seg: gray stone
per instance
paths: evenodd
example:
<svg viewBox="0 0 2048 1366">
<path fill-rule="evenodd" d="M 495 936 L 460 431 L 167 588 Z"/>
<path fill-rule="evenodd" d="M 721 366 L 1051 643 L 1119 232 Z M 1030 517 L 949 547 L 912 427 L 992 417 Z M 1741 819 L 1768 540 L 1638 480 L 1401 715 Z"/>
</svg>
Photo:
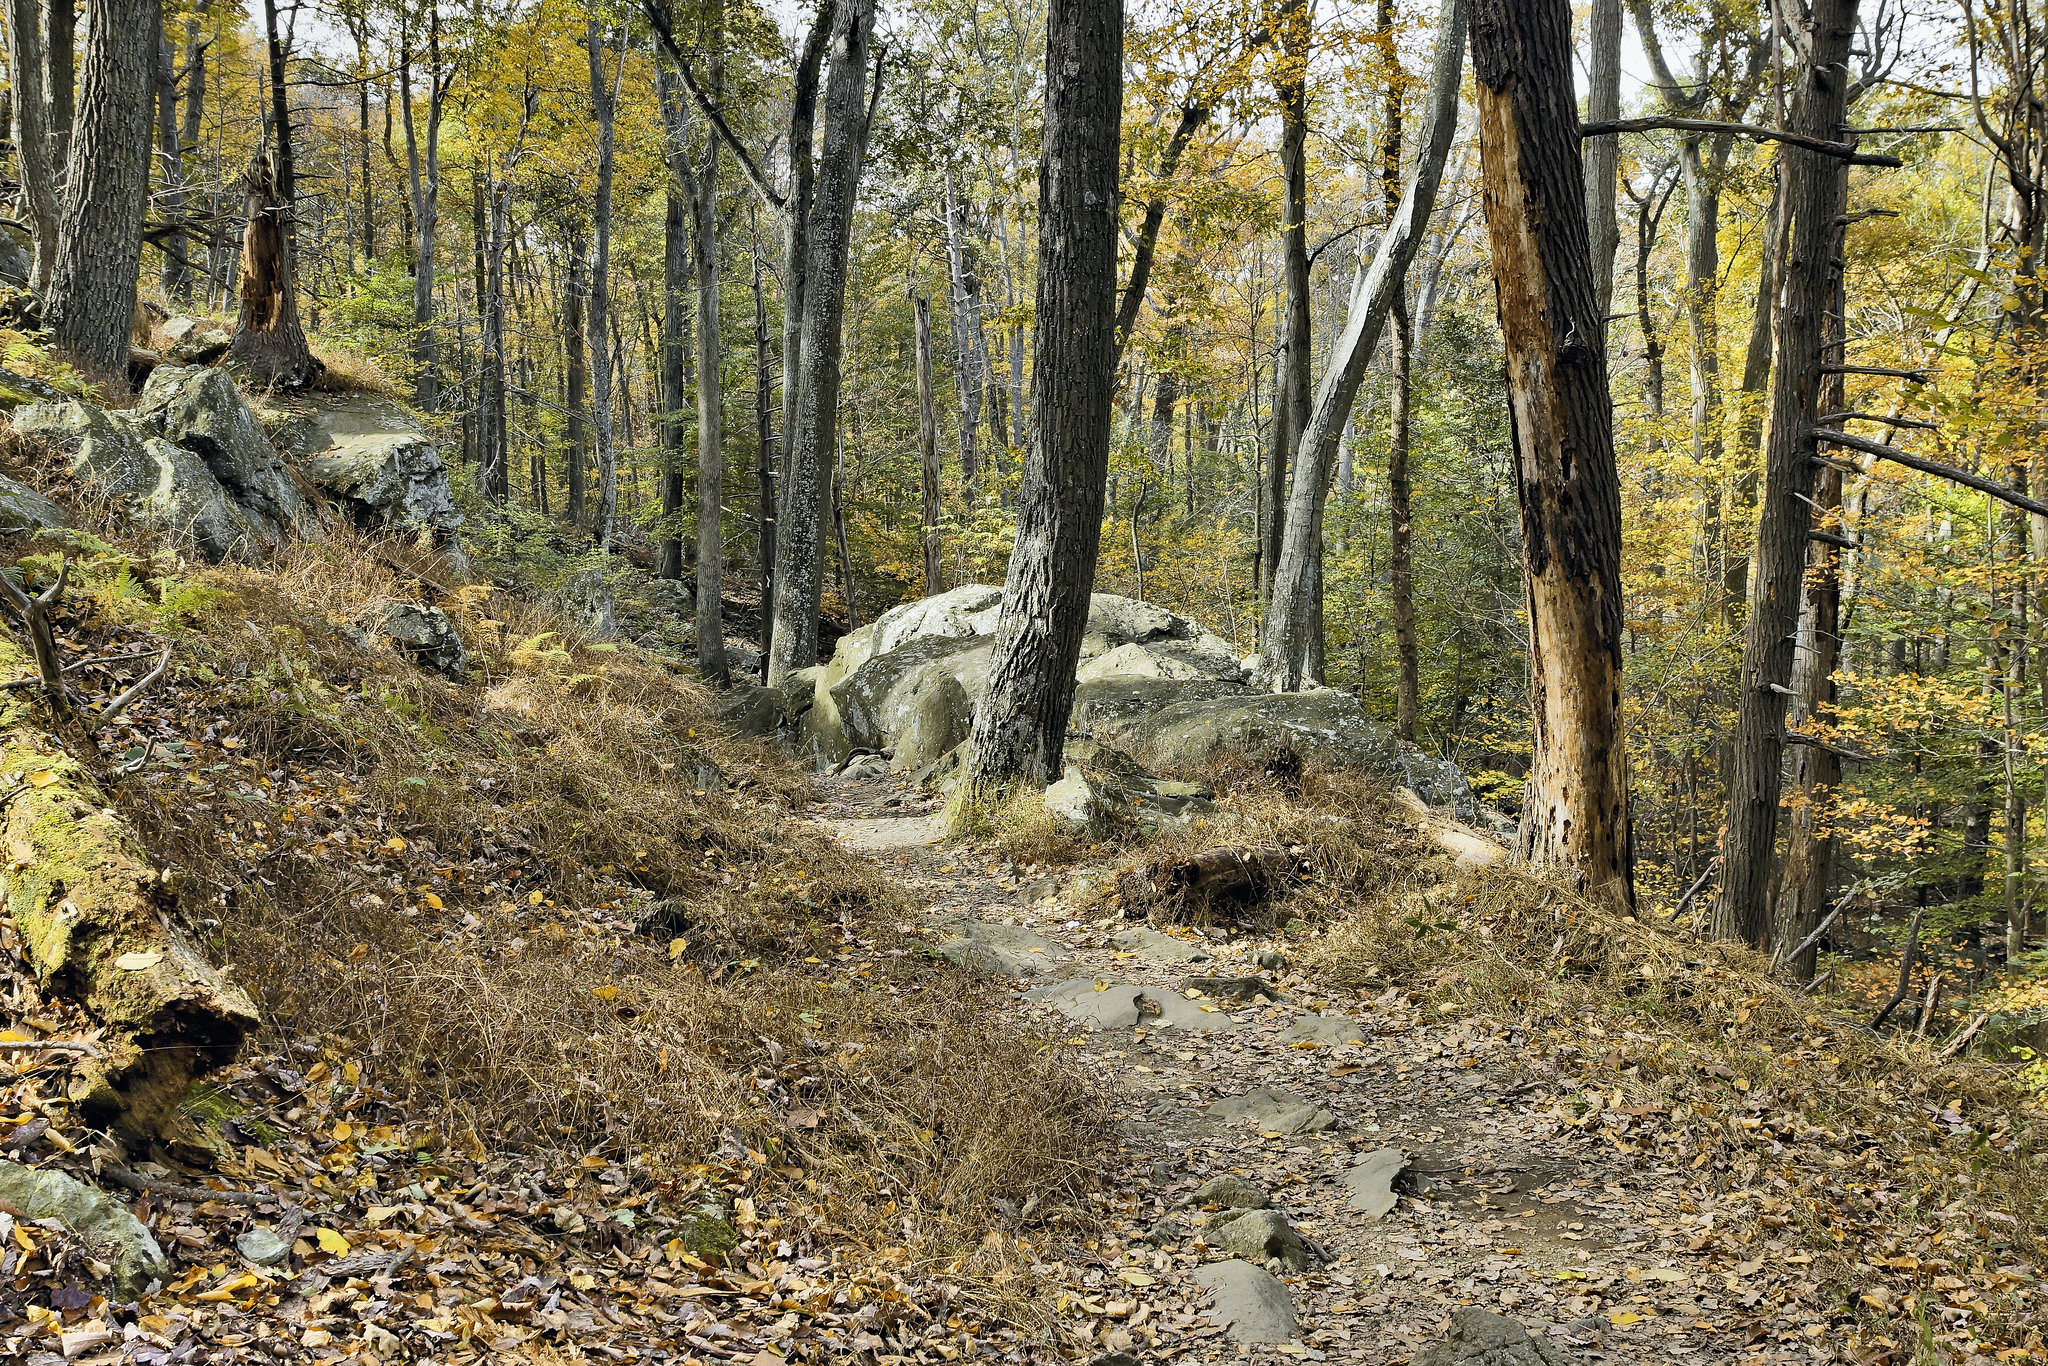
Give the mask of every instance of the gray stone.
<svg viewBox="0 0 2048 1366">
<path fill-rule="evenodd" d="M 396 604 L 387 609 L 382 631 L 400 651 L 421 666 L 459 680 L 465 676 L 467 660 L 466 650 L 458 634 L 444 612 L 437 608 L 413 604 Z"/>
<path fill-rule="evenodd" d="M 1207 960 L 1209 953 L 1200 946 L 1150 928 L 1136 928 L 1116 933 L 1111 940 L 1116 947 L 1154 961 L 1167 962 L 1195 962 Z"/>
<path fill-rule="evenodd" d="M 985 690 L 994 641 L 989 636 L 930 636 L 916 638 L 867 660 L 828 689 L 844 743 L 854 748 L 893 749 L 900 768 L 918 768 L 941 757 L 968 737 L 974 699 Z"/>
<path fill-rule="evenodd" d="M 1176 1245 L 1186 1239 L 1192 1231 L 1184 1222 L 1171 1218 L 1163 1218 L 1154 1222 L 1145 1234 L 1143 1240 L 1158 1247 L 1166 1247 Z"/>
<path fill-rule="evenodd" d="M 1088 1366 L 1143 1366 L 1138 1360 L 1127 1353 L 1121 1352 L 1111 1352 L 1102 1354 L 1092 1359 Z"/>
<path fill-rule="evenodd" d="M 1390 774 L 1395 771 L 1395 745 L 1391 731 L 1370 719 L 1357 699 L 1334 689 L 1271 695 L 1240 690 L 1237 694 L 1176 700 L 1153 710 L 1121 718 L 1095 716 L 1091 724 L 1096 737 L 1120 746 L 1152 768 L 1200 768 L 1229 753 L 1260 753 L 1286 747 L 1308 761 Z"/>
<path fill-rule="evenodd" d="M 1281 1043 L 1310 1042 L 1322 1045 L 1335 1045 L 1363 1042 L 1364 1030 L 1360 1023 L 1351 1017 L 1339 1014 L 1311 1014 L 1300 1017 L 1278 1036 Z"/>
<path fill-rule="evenodd" d="M 0 531 L 9 534 L 25 534 L 43 530 L 69 527 L 69 514 L 56 503 L 15 480 L 0 475 Z"/>
<path fill-rule="evenodd" d="M 959 937 L 938 946 L 936 951 L 950 962 L 972 970 L 1013 978 L 1036 976 L 1065 963 L 1067 956 L 1056 943 L 1026 928 L 979 921 L 966 921 L 959 926 Z"/>
<path fill-rule="evenodd" d="M 565 578 L 557 591 L 557 598 L 566 621 L 591 639 L 600 642 L 616 640 L 619 636 L 613 590 L 600 569 L 592 568 L 579 571 Z"/>
<path fill-rule="evenodd" d="M 182 319 L 190 326 L 166 348 L 163 358 L 165 362 L 176 365 L 201 365 L 213 363 L 225 355 L 232 343 L 232 336 L 219 328 L 202 327 L 196 320 Z M 167 332 L 182 320 L 174 319 L 164 328 Z"/>
<path fill-rule="evenodd" d="M 1157 987 L 1143 987 L 1091 978 L 1079 978 L 1030 989 L 1024 999 L 1043 1002 L 1093 1029 L 1112 1028 L 1176 1028 L 1190 1032 L 1228 1033 L 1242 1026 L 1226 1015 L 1204 1011 L 1198 1004 L 1170 990 Z"/>
<path fill-rule="evenodd" d="M 1472 821 L 1478 817 L 1480 805 L 1466 777 L 1452 761 L 1403 741 L 1397 747 L 1396 761 L 1401 771 L 1403 784 L 1429 806 L 1448 809 L 1461 820 Z"/>
<path fill-rule="evenodd" d="M 1284 955 L 1276 951 L 1268 950 L 1259 952 L 1255 956 L 1254 961 L 1258 967 L 1275 972 L 1285 971 L 1288 966 L 1288 961 Z"/>
<path fill-rule="evenodd" d="M 311 534 L 317 527 L 303 493 L 233 381 L 224 370 L 210 367 L 159 366 L 152 372 L 139 399 L 135 413 L 167 440 L 199 456 L 246 516 L 265 549 L 274 548 L 292 534 Z"/>
<path fill-rule="evenodd" d="M 320 409 L 314 415 L 305 442 L 307 477 L 340 502 L 360 529 L 376 533 L 414 535 L 461 563 L 464 558 L 457 534 L 465 519 L 456 506 L 447 470 L 433 442 L 400 404 L 388 399 L 361 395 Z"/>
<path fill-rule="evenodd" d="M 0 367 L 0 408 L 11 409 L 33 402 L 60 402 L 66 397 L 63 393 L 45 381 Z"/>
<path fill-rule="evenodd" d="M 1264 1132 L 1291 1134 L 1323 1132 L 1336 1126 L 1337 1118 L 1332 1112 L 1290 1092 L 1276 1088 L 1257 1088 L 1241 1095 L 1216 1102 L 1206 1112 L 1213 1118 L 1252 1125 Z"/>
<path fill-rule="evenodd" d="M 1211 1241 L 1233 1255 L 1261 1264 L 1276 1258 L 1287 1270 L 1300 1271 L 1307 1269 L 1309 1251 L 1285 1215 L 1277 1209 L 1265 1208 L 1240 1211 L 1215 1231 Z M 1211 1220 L 1212 1230 L 1217 1221 Z"/>
<path fill-rule="evenodd" d="M 173 345 L 186 339 L 199 329 L 200 325 L 198 320 L 186 315 L 176 315 L 167 320 L 159 329 L 166 342 Z"/>
<path fill-rule="evenodd" d="M 775 734 L 783 721 L 783 696 L 779 691 L 748 683 L 739 683 L 720 699 L 715 713 L 721 725 L 739 737 L 761 737 Z"/>
<path fill-rule="evenodd" d="M 1243 1178 L 1232 1174 L 1226 1174 L 1211 1179 L 1190 1195 L 1183 1204 L 1199 1208 L 1211 1204 L 1226 1208 L 1243 1209 L 1266 1209 L 1272 1206 L 1271 1198 L 1256 1186 Z"/>
<path fill-rule="evenodd" d="M 264 1266 L 275 1265 L 283 1261 L 290 1251 L 290 1243 L 270 1228 L 260 1226 L 249 1229 L 237 1237 L 235 1245 L 244 1258 L 253 1263 Z"/>
<path fill-rule="evenodd" d="M 1063 778 L 1044 789 L 1043 810 L 1048 818 L 1070 833 L 1084 837 L 1106 834 L 1115 828 L 1127 814 L 1128 808 L 1107 784 L 1091 778 L 1075 765 L 1067 765 Z"/>
<path fill-rule="evenodd" d="M 1212 999 L 1247 1004 L 1262 999 L 1278 1002 L 1284 998 L 1271 984 L 1256 976 L 1224 977 L 1196 976 L 1185 979 L 1183 985 Z"/>
<path fill-rule="evenodd" d="M 120 1298 L 133 1301 L 148 1292 L 151 1282 L 167 1279 L 169 1262 L 149 1231 L 116 1197 L 59 1172 L 0 1158 L 0 1199 L 11 1203 L 27 1221 L 54 1219 L 113 1268 L 113 1287 Z"/>
<path fill-rule="evenodd" d="M 1208 1319 L 1212 1325 L 1227 1327 L 1227 1338 L 1241 1346 L 1290 1342 L 1296 1335 L 1296 1322 L 1286 1284 L 1258 1267 L 1236 1259 L 1202 1265 L 1193 1271 L 1192 1280 L 1209 1295 Z"/>
<path fill-rule="evenodd" d="M 1393 1209 L 1398 1200 L 1391 1185 L 1407 1165 L 1408 1159 L 1399 1148 L 1385 1148 L 1368 1154 L 1356 1162 L 1340 1179 L 1350 1193 L 1349 1208 L 1353 1211 L 1365 1214 L 1369 1220 L 1377 1220 Z"/>
<path fill-rule="evenodd" d="M 249 519 L 200 456 L 167 440 L 127 413 L 109 413 L 95 406 L 67 399 L 23 406 L 14 415 L 16 430 L 40 437 L 67 453 L 69 473 L 94 483 L 140 523 L 188 545 L 211 561 L 252 557 L 260 548 L 259 539 Z"/>
<path fill-rule="evenodd" d="M 1447 1338 L 1414 1355 L 1413 1366 L 1566 1366 L 1567 1357 L 1543 1338 L 1531 1337 L 1519 1323 L 1471 1305 L 1455 1310 Z"/>
</svg>

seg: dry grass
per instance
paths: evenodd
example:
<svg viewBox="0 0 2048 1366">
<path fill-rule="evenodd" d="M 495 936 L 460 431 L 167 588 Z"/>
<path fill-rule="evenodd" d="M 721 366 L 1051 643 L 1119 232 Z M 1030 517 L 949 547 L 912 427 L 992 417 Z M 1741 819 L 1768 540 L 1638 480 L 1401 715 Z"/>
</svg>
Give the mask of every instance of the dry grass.
<svg viewBox="0 0 2048 1366">
<path fill-rule="evenodd" d="M 314 354 L 324 367 L 311 388 L 321 392 L 341 394 L 350 393 L 365 393 L 388 397 L 399 397 L 398 385 L 375 360 L 346 350 L 315 346 Z"/>
<path fill-rule="evenodd" d="M 376 1081 L 444 1135 L 572 1157 L 594 1150 L 687 1167 L 731 1137 L 804 1171 L 792 1203 L 832 1242 L 910 1248 L 916 1258 L 959 1260 L 1035 1196 L 1041 1219 L 1075 1209 L 1108 1124 L 1085 1079 L 1006 1020 L 1002 1001 L 899 939 L 900 895 L 866 863 L 788 817 L 808 796 L 808 779 L 759 742 L 727 739 L 712 723 L 713 694 L 655 657 L 583 641 L 533 603 L 470 587 L 442 600 L 470 648 L 470 680 L 458 686 L 367 645 L 390 603 L 416 599 L 417 587 L 371 547 L 346 537 L 298 546 L 273 570 L 227 565 L 174 578 L 161 566 L 127 565 L 142 586 L 115 592 L 109 563 L 80 574 L 75 637 L 125 649 L 141 624 L 173 637 L 182 673 L 135 710 L 128 741 L 177 735 L 190 748 L 179 769 L 121 783 L 115 794 L 159 864 L 176 869 L 180 913 L 207 933 L 259 1004 L 272 1046 L 313 1034 L 367 1060 Z"/>
</svg>

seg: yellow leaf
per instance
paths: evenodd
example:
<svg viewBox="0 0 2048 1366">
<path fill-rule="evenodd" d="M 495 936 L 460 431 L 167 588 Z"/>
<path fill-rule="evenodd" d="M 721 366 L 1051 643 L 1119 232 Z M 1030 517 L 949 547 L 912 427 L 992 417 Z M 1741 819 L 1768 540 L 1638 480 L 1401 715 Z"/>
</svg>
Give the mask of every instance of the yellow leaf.
<svg viewBox="0 0 2048 1366">
<path fill-rule="evenodd" d="M 609 984 L 592 989 L 592 994 L 602 1000 L 609 1001 L 616 999 L 619 993 L 618 988 L 614 985 Z"/>
<path fill-rule="evenodd" d="M 116 959 L 115 966 L 123 971 L 143 971 L 158 965 L 163 959 L 163 954 L 155 951 L 122 954 Z"/>
<path fill-rule="evenodd" d="M 332 1131 L 332 1137 L 337 1142 L 346 1142 L 352 1137 L 354 1130 L 349 1122 L 343 1121 L 336 1124 Z"/>
<path fill-rule="evenodd" d="M 360 1068 L 356 1063 L 350 1062 L 345 1064 L 342 1070 L 343 1081 L 352 1085 L 360 1080 Z"/>
<path fill-rule="evenodd" d="M 545 900 L 543 891 L 535 890 L 528 898 L 530 905 L 540 905 Z"/>
<path fill-rule="evenodd" d="M 29 786 L 39 789 L 47 787 L 60 781 L 60 775 L 52 770 L 45 769 L 33 772 L 27 775 L 25 780 Z"/>
<path fill-rule="evenodd" d="M 1630 1326 L 1645 1321 L 1643 1316 L 1629 1311 L 1621 1310 L 1613 1310 L 1608 1312 L 1607 1317 L 1612 1324 L 1622 1327 Z"/>
<path fill-rule="evenodd" d="M 1150 1286 L 1156 1283 L 1155 1278 L 1147 1273 L 1133 1269 L 1125 1269 L 1119 1272 L 1120 1277 L 1125 1283 L 1139 1287 Z"/>
<path fill-rule="evenodd" d="M 330 1228 L 321 1227 L 315 1231 L 316 1240 L 321 1249 L 335 1256 L 347 1256 L 351 1250 L 351 1244 L 342 1234 Z"/>
<path fill-rule="evenodd" d="M 395 836 L 386 841 L 383 847 L 388 850 L 399 852 L 405 851 L 408 847 L 406 841 L 399 837 Z"/>
<path fill-rule="evenodd" d="M 687 949 L 688 945 L 686 939 L 679 937 L 671 940 L 668 950 L 671 961 L 678 959 Z M 814 963 L 820 961 L 814 958 L 805 961 Z"/>
<path fill-rule="evenodd" d="M 444 908 L 444 902 L 435 894 L 430 892 L 422 895 L 420 899 L 422 904 L 432 909 L 439 910 Z"/>
<path fill-rule="evenodd" d="M 583 1270 L 572 1271 L 569 1278 L 573 1287 L 579 1290 L 591 1290 L 596 1284 L 596 1279 L 590 1272 Z"/>
</svg>

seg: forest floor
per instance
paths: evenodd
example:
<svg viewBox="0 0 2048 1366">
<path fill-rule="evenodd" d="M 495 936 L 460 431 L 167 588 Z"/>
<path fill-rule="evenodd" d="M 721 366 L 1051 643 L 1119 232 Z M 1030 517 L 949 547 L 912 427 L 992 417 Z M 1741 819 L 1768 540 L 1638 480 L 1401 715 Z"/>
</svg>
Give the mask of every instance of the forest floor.
<svg viewBox="0 0 2048 1366">
<path fill-rule="evenodd" d="M 1547 1046 L 1527 1021 L 1396 986 L 1375 993 L 1333 990 L 1314 968 L 1315 938 L 1299 920 L 1285 932 L 1146 926 L 1100 895 L 1129 853 L 1112 849 L 1051 875 L 984 848 L 945 842 L 935 803 L 894 776 L 824 780 L 812 816 L 909 893 L 934 944 L 950 941 L 1021 987 L 1019 1023 L 1073 1054 L 1113 1097 L 1119 1136 L 1101 1174 L 1100 1225 L 1047 1296 L 1063 1347 L 1077 1356 L 1123 1352 L 1142 1360 L 1336 1361 L 1398 1366 L 1443 1334 L 1456 1307 L 1474 1304 L 1519 1321 L 1571 1361 L 1652 1364 L 2040 1360 L 2043 1302 L 2033 1266 L 1985 1246 L 1934 1250 L 1837 1208 L 1841 1223 L 1818 1239 L 1793 1209 L 1825 1205 L 1841 1172 L 1771 1141 L 1772 1161 L 1732 1176 L 1718 1155 L 1653 1135 L 1672 1107 L 1625 1104 L 1613 1055 Z M 1225 1289 L 1211 1290 L 1227 1254 L 1191 1199 L 1221 1176 L 1242 1178 L 1284 1212 L 1311 1254 L 1306 1270 L 1268 1262 L 1286 1288 L 1279 1298 L 1236 1264 Z M 1360 1210 L 1345 1176 L 1391 1148 L 1380 1175 L 1404 1168 L 1389 1197 Z M 1091 1021 L 1100 1001 L 1125 985 L 1145 990 L 1138 1023 Z M 1209 980 L 1261 977 L 1272 993 L 1233 1003 Z M 1605 1040 L 1615 1022 L 1586 1017 L 1586 1035 Z"/>
</svg>

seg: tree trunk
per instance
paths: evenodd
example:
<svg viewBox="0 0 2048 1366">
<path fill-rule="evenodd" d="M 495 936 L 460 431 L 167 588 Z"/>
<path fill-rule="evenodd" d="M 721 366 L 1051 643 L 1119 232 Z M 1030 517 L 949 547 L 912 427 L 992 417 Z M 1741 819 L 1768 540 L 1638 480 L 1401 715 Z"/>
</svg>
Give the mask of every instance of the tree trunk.
<svg viewBox="0 0 2048 1366">
<path fill-rule="evenodd" d="M 439 134 L 447 87 L 441 68 L 438 5 L 429 5 L 428 117 L 423 150 L 416 134 L 411 83 L 411 53 L 408 45 L 399 66 L 402 117 L 407 149 L 407 167 L 414 231 L 412 347 L 415 403 L 426 412 L 435 411 L 438 401 L 438 367 L 434 329 L 434 284 L 440 177 Z"/>
<path fill-rule="evenodd" d="M 593 208 L 595 244 L 591 276 L 588 331 L 592 339 L 593 423 L 599 483 L 597 516 L 599 549 L 608 555 L 615 535 L 618 506 L 617 471 L 613 437 L 612 390 L 613 369 L 606 337 L 610 327 L 610 252 L 613 208 L 615 89 L 604 69 L 602 33 L 596 19 L 586 24 L 586 45 L 592 101 L 599 132 L 597 184 Z"/>
<path fill-rule="evenodd" d="M 1620 493 L 1612 437 L 1607 368 L 1584 211 L 1585 182 L 1572 87 L 1570 13 L 1564 0 L 1476 0 L 1472 39 L 1484 193 L 1506 367 L 1529 607 L 1533 753 L 1518 851 L 1528 863 L 1567 872 L 1582 888 L 1626 908 L 1634 906 L 1626 752 L 1621 716 L 1622 630 Z"/>
<path fill-rule="evenodd" d="M 1267 470 L 1267 519 L 1261 549 L 1261 582 L 1278 587 L 1288 521 L 1295 512 L 1288 499 L 1289 462 L 1298 466 L 1306 454 L 1301 448 L 1309 413 L 1310 320 L 1309 275 L 1306 239 L 1307 193 L 1306 156 L 1306 78 L 1312 29 L 1309 0 L 1283 0 L 1277 25 L 1283 57 L 1275 92 L 1280 106 L 1282 190 L 1282 267 L 1283 297 L 1276 335 L 1278 357 L 1271 449 Z M 1311 552 L 1320 557 L 1320 536 L 1312 536 Z M 1310 614 L 1320 604 L 1304 604 Z"/>
<path fill-rule="evenodd" d="M 1619 242 L 1615 187 L 1618 164 L 1618 134 L 1589 139 L 1584 149 L 1586 206 L 1596 301 L 1604 326 L 1611 308 L 1615 259 Z M 1586 105 L 1588 122 L 1613 121 L 1620 117 L 1621 52 L 1623 33 L 1623 0 L 1593 0 L 1589 18 L 1588 91 Z"/>
<path fill-rule="evenodd" d="M 761 575 L 759 601 L 763 658 L 768 656 L 772 642 L 772 578 L 776 544 L 777 510 L 770 342 L 764 296 L 758 228 L 750 212 L 756 401 L 756 464 L 759 536 L 759 571 Z"/>
<path fill-rule="evenodd" d="M 1018 532 L 1009 563 L 987 694 L 975 713 L 969 758 L 971 790 L 988 798 L 1026 782 L 1038 787 L 1059 776 L 1098 551 L 1108 462 L 1114 377 L 1118 150 L 1122 101 L 1123 6 L 1121 0 L 1050 0 L 1048 20 L 1030 441 L 1018 506 Z"/>
<path fill-rule="evenodd" d="M 1368 272 L 1353 290 L 1345 328 L 1336 341 L 1319 384 L 1299 452 L 1286 518 L 1284 549 L 1267 607 L 1262 643 L 1261 674 L 1276 691 L 1298 691 L 1309 680 L 1323 511 L 1343 429 L 1386 320 L 1405 287 L 1405 274 L 1416 253 L 1434 203 L 1455 126 L 1465 38 L 1467 0 L 1444 0 L 1437 27 L 1438 45 L 1431 72 L 1417 156 L 1399 206 L 1382 237 Z"/>
<path fill-rule="evenodd" d="M 973 283 L 959 232 L 952 173 L 949 168 L 944 174 L 944 215 L 949 278 L 950 316 L 955 347 L 955 373 L 960 394 L 959 451 L 964 488 L 970 511 L 978 504 L 980 479 L 979 430 L 987 379 L 983 366 L 984 352 L 976 348 L 976 336 L 981 329 L 978 287 Z"/>
<path fill-rule="evenodd" d="M 156 0 L 87 0 L 85 56 L 75 141 L 65 179 L 55 261 L 45 305 L 45 318 L 57 347 L 87 371 L 124 389 L 149 187 L 149 131 L 159 17 Z M 52 90 L 52 114 L 62 115 L 70 104 L 68 0 L 56 0 L 66 53 L 62 99 Z"/>
<path fill-rule="evenodd" d="M 669 176 L 664 203 L 663 316 L 661 332 L 661 417 L 658 425 L 662 454 L 660 531 L 654 573 L 658 578 L 681 580 L 684 562 L 681 522 L 688 491 L 687 467 L 683 452 L 688 336 L 685 302 L 691 273 L 689 237 L 691 218 L 687 181 L 690 175 L 686 100 L 672 62 L 663 56 L 656 63 L 656 85 L 664 131 L 664 153 Z"/>
<path fill-rule="evenodd" d="M 177 224 L 186 215 L 175 66 L 169 40 L 160 37 L 157 52 L 157 137 L 160 187 L 157 193 L 164 217 Z M 165 234 L 160 244 L 162 262 L 159 279 L 167 299 L 177 303 L 189 302 L 191 273 L 187 232 L 180 226 Z"/>
<path fill-rule="evenodd" d="M 702 165 L 687 184 L 691 199 L 696 286 L 697 380 L 697 543 L 696 634 L 700 674 L 704 681 L 722 689 L 731 686 L 724 642 L 723 603 L 723 479 L 724 473 L 722 372 L 723 354 L 719 307 L 717 185 L 719 142 L 716 130 L 707 127 Z M 708 41 L 716 54 L 722 35 L 722 0 L 715 0 L 704 12 Z M 723 93 L 723 60 L 714 55 L 708 87 L 715 99 Z M 682 169 L 689 170 L 686 153 Z"/>
<path fill-rule="evenodd" d="M 849 262 L 854 201 L 864 159 L 871 108 L 864 100 L 874 17 L 874 0 L 844 0 L 835 8 L 823 97 L 821 154 L 811 193 L 801 326 L 795 382 L 797 396 L 780 499 L 774 590 L 773 650 L 768 663 L 766 685 L 778 688 L 790 672 L 816 663 L 822 579 L 821 533 L 830 493 L 831 456 L 836 449 L 844 294 Z"/>
<path fill-rule="evenodd" d="M 240 312 L 228 356 L 245 378 L 265 388 L 296 390 L 310 383 L 322 367 L 313 359 L 300 323 L 296 296 L 294 219 L 296 196 L 293 146 L 286 76 L 287 53 L 277 23 L 275 0 L 264 0 L 271 150 L 266 164 L 259 153 L 245 173 L 247 221 L 243 241 Z"/>
<path fill-rule="evenodd" d="M 587 283 L 585 256 L 587 246 L 580 230 L 571 234 L 567 244 L 568 260 L 564 283 L 562 331 L 565 352 L 566 478 L 567 515 L 573 526 L 585 527 L 587 513 L 587 459 L 584 427 L 587 381 L 585 326 Z"/>
<path fill-rule="evenodd" d="M 914 297 L 916 364 L 919 410 L 919 436 L 922 472 L 922 557 L 924 572 L 924 592 L 928 596 L 942 592 L 940 531 L 941 501 L 940 470 L 937 449 L 937 430 L 932 369 L 929 305 L 925 296 Z"/>
<path fill-rule="evenodd" d="M 8 0 L 7 47 L 11 85 L 12 133 L 21 183 L 22 209 L 28 223 L 31 260 L 30 290 L 39 297 L 46 295 L 56 257 L 59 233 L 59 210 L 51 135 L 49 102 L 43 81 L 48 56 L 38 0 Z"/>
<path fill-rule="evenodd" d="M 83 135 L 86 130 L 79 125 L 74 95 L 86 93 L 79 90 L 75 59 L 76 17 L 75 0 L 45 0 L 43 29 L 46 37 L 46 66 L 43 84 L 49 101 L 49 142 L 52 168 L 58 177 L 57 187 L 61 192 L 69 186 L 74 132 Z M 86 79 L 89 83 L 94 60 L 92 27 L 97 11 L 89 1 L 85 15 L 87 27 Z M 120 12 L 140 20 L 143 11 L 130 5 Z M 160 14 L 158 6 L 150 6 L 150 15 Z"/>
<path fill-rule="evenodd" d="M 1713 918 L 1713 934 L 1762 947 L 1771 927 L 1767 898 L 1779 811 L 1787 688 L 1803 581 L 1815 470 L 1814 418 L 1818 415 L 1830 288 L 1829 270 L 1845 195 L 1846 168 L 1829 156 L 1788 144 L 1780 149 L 1782 210 L 1787 216 L 1787 252 L 1780 274 L 1763 499 L 1741 674 L 1722 883 Z M 1838 139 L 1846 107 L 1848 50 L 1856 27 L 1857 0 L 1815 0 L 1807 33 L 1808 54 L 1797 75 L 1789 117 L 1789 131 L 1827 140 Z"/>
<path fill-rule="evenodd" d="M 1413 338 L 1404 282 L 1391 308 L 1388 482 L 1389 486 L 1389 587 L 1397 656 L 1397 739 L 1412 743 L 1416 736 L 1419 688 L 1419 670 L 1412 577 L 1412 518 L 1410 467 L 1410 414 Z M 1381 183 L 1383 197 L 1390 221 L 1398 211 L 1401 188 L 1403 82 L 1395 78 L 1388 83 L 1384 100 Z M 1394 43 L 1394 0 L 1379 0 L 1379 31 L 1388 45 Z"/>
<path fill-rule="evenodd" d="M 481 302 L 481 385 L 478 489 L 486 498 L 502 507 L 509 499 L 510 487 L 506 390 L 504 265 L 511 186 L 505 176 L 493 176 L 489 191 L 488 223 L 484 240 L 485 274 Z"/>
</svg>

